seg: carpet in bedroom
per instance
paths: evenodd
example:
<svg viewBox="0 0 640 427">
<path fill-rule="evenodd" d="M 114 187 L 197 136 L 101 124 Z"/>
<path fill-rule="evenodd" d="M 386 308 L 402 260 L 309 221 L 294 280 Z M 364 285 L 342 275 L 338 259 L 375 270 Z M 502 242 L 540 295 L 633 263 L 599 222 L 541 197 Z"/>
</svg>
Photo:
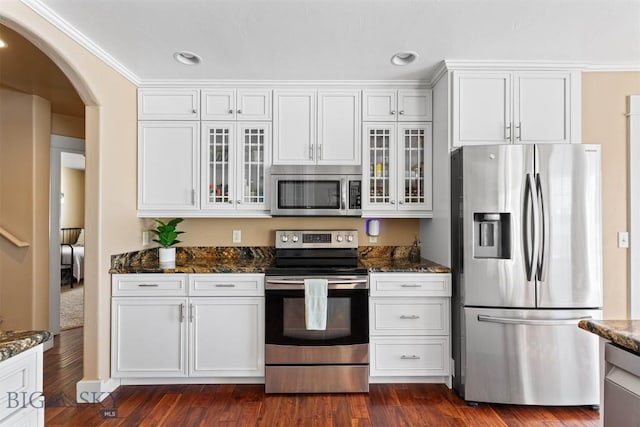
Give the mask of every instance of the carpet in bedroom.
<svg viewBox="0 0 640 427">
<path fill-rule="evenodd" d="M 83 326 L 83 296 L 84 288 L 82 280 L 80 283 L 71 288 L 67 285 L 61 287 L 60 306 L 60 322 L 61 330 L 70 329 Z"/>
</svg>

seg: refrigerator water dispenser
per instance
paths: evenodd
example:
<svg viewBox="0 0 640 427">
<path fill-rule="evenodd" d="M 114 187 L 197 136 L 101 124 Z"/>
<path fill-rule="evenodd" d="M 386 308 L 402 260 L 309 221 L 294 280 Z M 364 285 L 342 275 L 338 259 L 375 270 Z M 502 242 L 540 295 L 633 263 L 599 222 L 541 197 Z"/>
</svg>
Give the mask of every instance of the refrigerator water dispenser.
<svg viewBox="0 0 640 427">
<path fill-rule="evenodd" d="M 490 258 L 507 259 L 511 258 L 510 243 L 510 213 L 474 213 L 474 258 Z"/>
</svg>

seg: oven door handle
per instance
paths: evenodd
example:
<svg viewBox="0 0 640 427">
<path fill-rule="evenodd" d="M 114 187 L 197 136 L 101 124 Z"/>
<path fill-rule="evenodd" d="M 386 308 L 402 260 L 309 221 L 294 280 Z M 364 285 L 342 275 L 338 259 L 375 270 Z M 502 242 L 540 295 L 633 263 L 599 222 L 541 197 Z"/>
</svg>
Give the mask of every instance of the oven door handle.
<svg viewBox="0 0 640 427">
<path fill-rule="evenodd" d="M 304 289 L 304 280 L 268 279 L 265 285 L 266 290 L 300 290 Z M 364 278 L 365 279 L 344 279 L 328 280 L 328 289 L 368 289 L 368 279 Z"/>
</svg>

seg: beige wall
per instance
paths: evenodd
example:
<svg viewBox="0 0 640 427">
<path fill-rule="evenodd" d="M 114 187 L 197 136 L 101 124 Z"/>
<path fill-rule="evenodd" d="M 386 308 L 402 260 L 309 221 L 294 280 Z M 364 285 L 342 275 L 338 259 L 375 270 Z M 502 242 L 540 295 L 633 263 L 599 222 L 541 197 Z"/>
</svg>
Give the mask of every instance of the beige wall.
<svg viewBox="0 0 640 427">
<path fill-rule="evenodd" d="M 47 328 L 48 320 L 48 206 L 50 112 L 50 103 L 42 98 L 0 88 L 0 224 L 21 240 L 30 243 L 29 247 L 19 248 L 0 237 L 0 314 L 3 329 L 18 329 Z"/>
<path fill-rule="evenodd" d="M 85 138 L 85 118 L 58 114 L 51 114 L 51 133 L 57 135 L 79 138 Z"/>
<path fill-rule="evenodd" d="M 85 174 L 83 170 L 68 168 L 62 168 L 61 173 L 61 191 L 64 195 L 64 202 L 61 206 L 60 225 L 62 228 L 69 227 L 84 227 L 84 206 Z"/>
<path fill-rule="evenodd" d="M 640 72 L 589 72 L 582 75 L 583 88 L 582 99 L 583 119 L 583 143 L 596 143 L 602 145 L 602 173 L 603 189 L 602 193 L 603 221 L 604 305 L 606 318 L 626 318 L 628 314 L 628 250 L 617 248 L 617 232 L 628 230 L 628 148 L 626 98 L 630 95 L 640 95 Z"/>
</svg>

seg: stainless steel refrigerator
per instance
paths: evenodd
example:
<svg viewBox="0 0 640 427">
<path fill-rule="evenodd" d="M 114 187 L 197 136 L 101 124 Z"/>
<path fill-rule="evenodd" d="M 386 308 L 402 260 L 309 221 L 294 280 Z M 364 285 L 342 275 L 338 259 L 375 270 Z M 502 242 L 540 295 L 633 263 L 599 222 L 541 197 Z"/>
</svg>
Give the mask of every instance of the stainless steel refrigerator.
<svg viewBox="0 0 640 427">
<path fill-rule="evenodd" d="M 600 146 L 583 144 L 465 146 L 452 153 L 452 258 L 454 293 L 452 312 L 453 356 L 455 363 L 454 387 L 468 403 L 485 402 L 544 405 L 599 405 L 598 337 L 576 327 L 581 318 L 601 318 L 602 296 L 601 182 Z"/>
</svg>

